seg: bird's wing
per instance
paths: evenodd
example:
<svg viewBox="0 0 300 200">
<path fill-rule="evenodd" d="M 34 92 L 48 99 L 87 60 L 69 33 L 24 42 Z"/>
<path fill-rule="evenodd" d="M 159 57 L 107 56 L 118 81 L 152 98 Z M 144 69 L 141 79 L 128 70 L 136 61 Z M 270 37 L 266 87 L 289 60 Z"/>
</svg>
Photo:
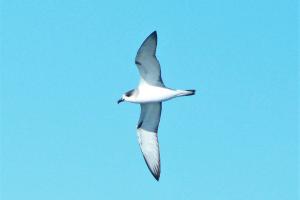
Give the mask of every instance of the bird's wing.
<svg viewBox="0 0 300 200">
<path fill-rule="evenodd" d="M 137 53 L 135 60 L 135 64 L 137 65 L 141 78 L 146 82 L 151 85 L 160 86 L 164 86 L 164 84 L 161 77 L 161 71 L 159 62 L 156 57 L 157 38 L 157 34 L 155 30 L 154 32 L 149 35 L 142 44 Z"/>
<path fill-rule="evenodd" d="M 160 174 L 160 157 L 158 140 L 157 133 L 158 127 L 159 125 L 161 112 L 162 104 L 161 102 L 157 103 L 153 103 L 141 104 L 141 112 L 137 128 L 137 131 L 138 141 L 146 163 L 153 176 L 154 176 L 156 180 L 159 180 Z"/>
</svg>

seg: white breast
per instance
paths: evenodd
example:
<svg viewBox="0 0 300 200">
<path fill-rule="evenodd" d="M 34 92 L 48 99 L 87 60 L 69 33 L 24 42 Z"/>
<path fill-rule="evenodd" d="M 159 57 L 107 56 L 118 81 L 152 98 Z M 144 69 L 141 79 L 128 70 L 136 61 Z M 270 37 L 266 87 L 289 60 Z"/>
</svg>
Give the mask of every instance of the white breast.
<svg viewBox="0 0 300 200">
<path fill-rule="evenodd" d="M 178 91 L 167 88 L 154 86 L 147 84 L 140 84 L 138 88 L 138 92 L 134 99 L 130 99 L 133 100 L 130 102 L 138 103 L 142 103 L 159 102 L 168 100 L 177 96 L 177 92 Z"/>
</svg>

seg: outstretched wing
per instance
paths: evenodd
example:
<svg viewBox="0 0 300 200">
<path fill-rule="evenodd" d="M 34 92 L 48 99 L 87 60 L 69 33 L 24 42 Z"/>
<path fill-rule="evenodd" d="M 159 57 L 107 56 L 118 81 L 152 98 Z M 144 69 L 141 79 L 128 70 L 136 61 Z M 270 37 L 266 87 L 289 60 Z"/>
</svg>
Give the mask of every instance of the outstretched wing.
<svg viewBox="0 0 300 200">
<path fill-rule="evenodd" d="M 161 102 L 158 103 L 153 103 L 141 104 L 141 111 L 140 118 L 138 123 L 137 130 L 138 141 L 146 163 L 148 167 L 152 174 L 158 182 L 160 175 L 160 157 L 158 140 L 157 133 L 158 128 L 160 120 L 162 104 Z"/>
<path fill-rule="evenodd" d="M 157 34 L 155 30 L 154 32 L 149 35 L 145 40 L 139 49 L 136 56 L 135 61 L 136 64 L 138 68 L 141 78 L 146 82 L 151 85 L 160 86 L 164 86 L 161 76 L 161 71 L 159 62 L 156 57 L 157 38 Z"/>
</svg>

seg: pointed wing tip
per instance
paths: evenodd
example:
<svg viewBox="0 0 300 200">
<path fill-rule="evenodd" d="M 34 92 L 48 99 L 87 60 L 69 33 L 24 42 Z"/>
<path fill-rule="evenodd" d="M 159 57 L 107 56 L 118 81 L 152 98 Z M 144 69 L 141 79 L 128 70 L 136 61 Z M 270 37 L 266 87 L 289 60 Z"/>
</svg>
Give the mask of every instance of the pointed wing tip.
<svg viewBox="0 0 300 200">
<path fill-rule="evenodd" d="M 141 58 L 139 58 L 140 54 L 143 54 L 147 56 L 147 55 L 154 56 L 156 52 L 157 40 L 157 32 L 155 31 L 153 31 L 143 42 L 139 49 L 138 50 L 135 60 L 141 63 Z M 159 63 L 158 64 L 159 66 Z"/>
<path fill-rule="evenodd" d="M 155 175 L 154 173 L 153 175 L 157 182 L 159 181 L 160 175 L 160 174 Z"/>
<path fill-rule="evenodd" d="M 148 168 L 152 175 L 155 179 L 157 181 L 159 181 L 160 175 L 160 164 L 158 170 L 155 170 L 154 172 L 153 168 L 152 170 L 146 159 L 144 155 L 144 158 Z"/>
<path fill-rule="evenodd" d="M 146 164 L 149 170 L 153 176 L 156 180 L 158 182 L 160 178 L 160 171 L 161 173 L 160 168 L 160 162 L 158 168 L 159 169 L 155 169 L 157 170 L 151 168 L 145 156 L 144 155 L 143 153 L 143 157 Z"/>
<path fill-rule="evenodd" d="M 149 170 L 153 176 L 156 180 L 157 181 L 159 181 L 160 177 L 160 163 L 159 161 L 159 165 L 157 170 L 153 170 L 150 166 L 145 156 L 143 155 L 145 162 Z"/>
<path fill-rule="evenodd" d="M 157 37 L 157 31 L 156 30 L 154 31 L 149 35 L 152 35 L 156 37 Z"/>
<path fill-rule="evenodd" d="M 151 168 L 148 163 L 145 157 L 144 158 L 146 163 L 149 170 L 153 176 L 156 180 L 157 181 L 159 181 L 160 177 L 160 163 L 158 169 L 159 170 L 155 170 L 151 169 Z"/>
<path fill-rule="evenodd" d="M 146 39 L 146 40 L 151 38 L 155 40 L 156 42 L 157 40 L 157 31 L 156 30 L 152 32 Z"/>
<path fill-rule="evenodd" d="M 147 162 L 146 162 L 151 173 L 156 180 L 157 181 L 159 181 L 160 177 L 160 168 L 159 171 L 153 172 L 155 171 L 152 171 Z"/>
<path fill-rule="evenodd" d="M 143 47 L 143 45 L 152 41 L 154 41 L 155 49 L 156 51 L 157 39 L 157 32 L 155 31 L 153 31 L 144 41 L 142 45 Z"/>
</svg>

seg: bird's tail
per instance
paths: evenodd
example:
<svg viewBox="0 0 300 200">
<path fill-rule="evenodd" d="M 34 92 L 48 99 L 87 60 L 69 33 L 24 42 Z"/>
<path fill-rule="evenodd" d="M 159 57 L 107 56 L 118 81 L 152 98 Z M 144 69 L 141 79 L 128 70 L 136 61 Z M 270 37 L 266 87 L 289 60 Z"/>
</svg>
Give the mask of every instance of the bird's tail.
<svg viewBox="0 0 300 200">
<path fill-rule="evenodd" d="M 177 96 L 188 96 L 195 95 L 196 90 L 177 90 L 178 94 Z"/>
</svg>

